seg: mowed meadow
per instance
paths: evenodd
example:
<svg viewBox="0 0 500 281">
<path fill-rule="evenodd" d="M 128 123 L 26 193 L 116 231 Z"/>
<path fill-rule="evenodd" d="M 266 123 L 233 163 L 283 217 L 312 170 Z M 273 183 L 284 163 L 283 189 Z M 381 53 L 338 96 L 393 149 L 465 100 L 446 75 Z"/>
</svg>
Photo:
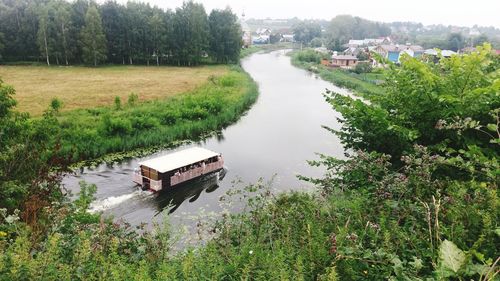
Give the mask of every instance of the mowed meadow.
<svg viewBox="0 0 500 281">
<path fill-rule="evenodd" d="M 111 66 L 92 68 L 75 66 L 63 67 L 27 66 L 0 66 L 0 76 L 5 83 L 12 86 L 16 89 L 17 111 L 28 112 L 32 116 L 40 116 L 49 106 L 52 100 L 56 98 L 64 104 L 60 111 L 108 106 L 112 106 L 116 97 L 125 100 L 132 93 L 136 94 L 141 102 L 166 98 L 194 90 L 213 78 L 226 74 L 229 70 L 229 66 L 219 65 L 194 67 L 157 67 L 135 66 Z"/>
</svg>

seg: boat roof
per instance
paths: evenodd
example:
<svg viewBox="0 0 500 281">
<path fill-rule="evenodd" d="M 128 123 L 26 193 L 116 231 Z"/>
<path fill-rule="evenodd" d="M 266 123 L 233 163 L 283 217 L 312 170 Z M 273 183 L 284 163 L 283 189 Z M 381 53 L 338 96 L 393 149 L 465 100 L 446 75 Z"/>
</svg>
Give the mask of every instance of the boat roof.
<svg viewBox="0 0 500 281">
<path fill-rule="evenodd" d="M 220 155 L 221 154 L 199 147 L 194 147 L 192 148 L 186 149 L 159 157 L 144 161 L 139 163 L 140 166 L 145 166 L 155 170 L 159 172 L 159 173 L 163 173 L 189 165 Z"/>
</svg>

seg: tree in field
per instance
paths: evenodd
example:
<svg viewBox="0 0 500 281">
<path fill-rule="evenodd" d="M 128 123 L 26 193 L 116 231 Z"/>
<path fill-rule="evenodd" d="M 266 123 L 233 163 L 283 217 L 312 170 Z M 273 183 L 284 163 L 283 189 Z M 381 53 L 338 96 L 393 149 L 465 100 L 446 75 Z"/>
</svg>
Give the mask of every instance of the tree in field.
<svg viewBox="0 0 500 281">
<path fill-rule="evenodd" d="M 212 10 L 212 11 L 209 17 L 210 37 L 210 44 L 209 52 L 212 57 L 218 62 L 226 63 L 232 61 L 238 61 L 242 44 L 241 35 L 241 28 L 238 23 L 236 15 L 228 8 L 224 10 Z"/>
<path fill-rule="evenodd" d="M 107 57 L 106 54 L 106 38 L 103 31 L 101 18 L 97 9 L 95 6 L 90 6 L 85 17 L 85 25 L 81 33 L 83 52 L 83 58 L 84 62 L 88 64 L 92 64 L 96 66 L 101 62 L 105 61 Z"/>
</svg>

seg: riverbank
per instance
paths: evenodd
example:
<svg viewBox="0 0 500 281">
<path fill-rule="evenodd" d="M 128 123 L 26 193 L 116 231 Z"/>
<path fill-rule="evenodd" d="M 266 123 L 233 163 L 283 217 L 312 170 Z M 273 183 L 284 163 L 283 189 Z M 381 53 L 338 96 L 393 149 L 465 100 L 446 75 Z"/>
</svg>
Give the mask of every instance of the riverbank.
<svg viewBox="0 0 500 281">
<path fill-rule="evenodd" d="M 352 90 L 357 94 L 364 97 L 368 98 L 371 96 L 383 94 L 383 88 L 379 85 L 383 83 L 384 76 L 383 72 L 377 73 L 368 73 L 358 74 L 344 70 L 331 68 L 323 65 L 320 63 L 321 59 L 321 54 L 318 53 L 314 54 L 312 50 L 307 50 L 301 51 L 297 50 L 290 53 L 292 65 L 316 73 L 324 80 L 332 83 L 337 86 L 346 88 Z"/>
<path fill-rule="evenodd" d="M 240 67 L 232 66 L 229 72 L 218 77 L 211 77 L 208 82 L 191 91 L 168 98 L 149 101 L 138 103 L 138 96 L 130 95 L 127 101 L 115 103 L 115 107 L 101 107 L 89 109 L 80 109 L 61 113 L 57 115 L 61 129 L 61 154 L 70 155 L 73 161 L 91 160 L 100 158 L 106 161 L 118 160 L 146 153 L 187 140 L 194 140 L 217 131 L 234 122 L 256 101 L 258 94 L 257 86 L 248 74 L 243 71 Z"/>
</svg>

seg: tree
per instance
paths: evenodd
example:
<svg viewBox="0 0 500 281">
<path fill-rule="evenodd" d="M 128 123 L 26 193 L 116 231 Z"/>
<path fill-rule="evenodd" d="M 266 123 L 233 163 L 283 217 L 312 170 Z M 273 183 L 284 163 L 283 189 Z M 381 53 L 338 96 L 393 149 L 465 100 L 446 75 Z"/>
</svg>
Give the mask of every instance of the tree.
<svg viewBox="0 0 500 281">
<path fill-rule="evenodd" d="M 83 49 L 83 56 L 84 62 L 88 64 L 92 64 L 96 66 L 107 58 L 106 53 L 106 38 L 103 31 L 101 18 L 97 9 L 95 6 L 90 6 L 85 17 L 85 25 L 81 33 Z"/>
<path fill-rule="evenodd" d="M 203 54 L 208 48 L 209 28 L 207 16 L 203 5 L 191 1 L 187 2 L 184 2 L 181 8 L 177 8 L 173 20 L 173 37 L 175 38 L 173 52 L 178 64 L 189 65 L 187 66 L 195 65 L 199 63 Z"/>
<path fill-rule="evenodd" d="M 70 5 L 65 1 L 55 1 L 53 4 L 55 5 L 54 9 L 55 11 L 55 22 L 57 38 L 56 48 L 57 50 L 57 59 L 60 55 L 64 60 L 66 65 L 69 65 L 69 61 L 72 57 L 72 50 L 70 34 Z"/>
<path fill-rule="evenodd" d="M 448 45 L 448 49 L 455 51 L 457 51 L 461 50 L 464 46 L 465 39 L 464 38 L 461 33 L 452 33 L 447 37 Z"/>
<path fill-rule="evenodd" d="M 237 17 L 228 7 L 224 10 L 212 10 L 212 11 L 209 17 L 210 39 L 209 45 L 210 45 L 209 53 L 216 61 L 226 63 L 232 61 L 238 61 L 240 52 L 242 45 L 241 34 L 242 34 L 240 25 L 238 24 Z"/>
<path fill-rule="evenodd" d="M 126 29 L 125 8 L 113 1 L 108 1 L 101 6 L 101 10 L 103 30 L 106 36 L 108 54 L 107 55 L 108 60 L 114 63 L 120 63 L 125 64 L 126 50 Z"/>
<path fill-rule="evenodd" d="M 321 35 L 321 27 L 318 23 L 312 22 L 307 22 L 303 21 L 293 27 L 294 40 L 301 43 L 308 44 L 313 38 L 320 37 Z"/>
<path fill-rule="evenodd" d="M 3 33 L 0 33 L 0 60 L 2 60 L 2 54 L 5 47 L 3 41 L 4 43 L 4 37 Z"/>
<path fill-rule="evenodd" d="M 478 38 L 473 38 L 473 46 L 480 46 L 484 44 L 489 42 L 489 39 L 487 35 L 483 34 L 482 34 L 477 37 Z"/>
<path fill-rule="evenodd" d="M 50 66 L 50 55 L 54 48 L 54 41 L 52 36 L 53 26 L 53 22 L 51 19 L 50 14 L 53 12 L 52 7 L 47 4 L 42 4 L 39 8 L 39 12 L 38 16 L 39 20 L 39 24 L 37 36 L 38 40 L 38 45 L 40 49 L 41 53 L 43 53 L 45 57 L 47 65 Z"/>
<path fill-rule="evenodd" d="M 323 39 L 319 37 L 316 37 L 312 39 L 310 43 L 311 47 L 322 47 L 323 45 Z"/>
<path fill-rule="evenodd" d="M 457 56 L 447 59 L 440 59 L 438 67 L 432 62 L 425 62 L 406 56 L 402 59 L 400 67 L 390 70 L 386 79 L 384 95 L 371 97 L 369 104 L 340 95 L 335 94 L 328 99 L 342 115 L 343 130 L 338 134 L 348 148 L 379 152 L 391 155 L 396 163 L 404 153 L 412 151 L 413 144 L 417 143 L 438 151 L 443 146 L 453 143 L 453 149 L 460 150 L 476 145 L 498 157 L 498 145 L 489 143 L 490 138 L 475 131 L 459 134 L 450 130 L 438 128 L 457 119 L 472 118 L 483 125 L 493 123 L 489 112 L 500 107 L 500 100 L 497 94 L 498 73 L 495 73 L 495 67 L 491 67 L 494 62 L 490 56 L 491 47 L 486 44 L 482 47 L 478 47 L 478 52 L 469 55 Z"/>
<path fill-rule="evenodd" d="M 156 60 L 156 65 L 159 66 L 160 64 L 160 58 L 162 54 L 162 50 L 165 44 L 166 36 L 166 31 L 162 17 L 162 12 L 157 10 L 154 14 L 149 20 L 149 24 L 151 29 L 152 36 L 152 40 L 153 54 Z"/>
</svg>

